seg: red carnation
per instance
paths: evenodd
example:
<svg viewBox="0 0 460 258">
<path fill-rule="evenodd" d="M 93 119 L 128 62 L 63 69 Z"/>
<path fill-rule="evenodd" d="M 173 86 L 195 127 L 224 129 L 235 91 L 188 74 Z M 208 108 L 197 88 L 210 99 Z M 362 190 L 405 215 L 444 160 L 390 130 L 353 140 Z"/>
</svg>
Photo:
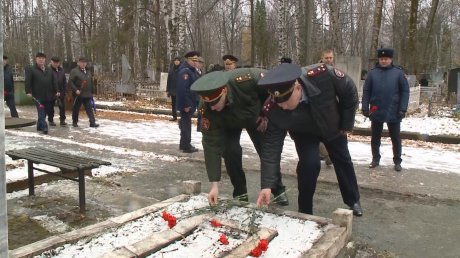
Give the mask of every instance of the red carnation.
<svg viewBox="0 0 460 258">
<path fill-rule="evenodd" d="M 375 113 L 378 109 L 379 108 L 375 105 L 371 105 L 370 112 L 370 114 Z"/>
<path fill-rule="evenodd" d="M 214 227 L 221 227 L 222 225 L 220 222 L 215 219 L 212 219 L 211 221 L 211 225 Z"/>
<path fill-rule="evenodd" d="M 229 243 L 229 242 L 226 235 L 224 234 L 223 233 L 220 237 L 219 241 L 224 245 L 228 245 Z"/>
<path fill-rule="evenodd" d="M 260 239 L 258 246 L 256 247 L 262 250 L 262 251 L 266 251 L 268 249 L 268 245 L 269 243 L 267 239 L 262 239 L 261 241 Z"/>
<path fill-rule="evenodd" d="M 171 217 L 168 221 L 168 224 L 169 228 L 173 228 L 176 224 L 176 219 L 175 217 Z"/>
<path fill-rule="evenodd" d="M 259 247 L 255 247 L 257 248 L 252 249 L 250 253 L 251 256 L 256 257 L 260 257 L 262 255 L 262 251 Z"/>
</svg>

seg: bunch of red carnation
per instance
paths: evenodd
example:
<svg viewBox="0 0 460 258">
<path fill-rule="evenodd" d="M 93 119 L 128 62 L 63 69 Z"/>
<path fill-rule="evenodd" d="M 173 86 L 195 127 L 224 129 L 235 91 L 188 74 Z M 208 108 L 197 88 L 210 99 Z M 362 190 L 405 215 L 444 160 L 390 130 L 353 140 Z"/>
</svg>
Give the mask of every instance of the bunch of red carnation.
<svg viewBox="0 0 460 258">
<path fill-rule="evenodd" d="M 171 214 L 165 211 L 163 211 L 162 216 L 163 219 L 168 222 L 168 224 L 169 228 L 173 228 L 176 224 L 177 222 L 176 217 L 175 217 Z"/>
<path fill-rule="evenodd" d="M 225 234 L 221 234 L 220 238 L 219 239 L 220 242 L 224 245 L 228 245 L 229 243 L 227 236 Z"/>
<path fill-rule="evenodd" d="M 213 218 L 210 222 L 213 227 L 221 227 L 222 225 L 218 220 L 214 219 Z"/>
<path fill-rule="evenodd" d="M 264 251 L 265 252 L 268 248 L 268 243 L 269 243 L 267 239 L 261 239 L 258 244 L 255 248 L 251 250 L 250 255 L 254 257 L 260 257 Z"/>
</svg>

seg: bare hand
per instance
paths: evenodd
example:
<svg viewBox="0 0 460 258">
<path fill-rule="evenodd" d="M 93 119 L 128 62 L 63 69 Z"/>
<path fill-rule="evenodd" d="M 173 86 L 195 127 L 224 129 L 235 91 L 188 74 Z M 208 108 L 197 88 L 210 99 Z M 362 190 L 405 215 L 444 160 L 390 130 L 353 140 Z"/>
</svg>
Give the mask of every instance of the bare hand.
<svg viewBox="0 0 460 258">
<path fill-rule="evenodd" d="M 257 129 L 257 131 L 261 132 L 265 132 L 267 128 L 268 122 L 268 118 L 263 116 L 259 116 L 257 119 L 256 123 L 258 124 Z"/>
<path fill-rule="evenodd" d="M 258 198 L 256 202 L 257 207 L 260 207 L 264 205 L 268 205 L 270 203 L 271 193 L 271 189 L 269 188 L 265 188 L 260 191 Z"/>
<path fill-rule="evenodd" d="M 75 94 L 76 92 L 76 95 L 80 95 L 80 90 L 76 90 Z"/>
<path fill-rule="evenodd" d="M 217 182 L 213 182 L 212 185 L 211 189 L 208 195 L 208 201 L 211 206 L 216 205 L 217 205 L 218 201 L 218 193 L 219 195 L 218 189 Z"/>
</svg>

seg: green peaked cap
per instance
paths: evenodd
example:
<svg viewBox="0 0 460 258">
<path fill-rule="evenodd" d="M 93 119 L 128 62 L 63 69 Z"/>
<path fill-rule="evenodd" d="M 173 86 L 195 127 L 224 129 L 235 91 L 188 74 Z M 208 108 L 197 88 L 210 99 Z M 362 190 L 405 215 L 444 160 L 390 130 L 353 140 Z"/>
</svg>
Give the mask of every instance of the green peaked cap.
<svg viewBox="0 0 460 258">
<path fill-rule="evenodd" d="M 191 90 L 197 93 L 198 95 L 203 96 L 212 96 L 215 91 L 220 89 L 227 84 L 227 83 L 229 79 L 229 73 L 221 71 L 214 71 L 203 76 L 193 83 L 191 87 Z"/>
</svg>

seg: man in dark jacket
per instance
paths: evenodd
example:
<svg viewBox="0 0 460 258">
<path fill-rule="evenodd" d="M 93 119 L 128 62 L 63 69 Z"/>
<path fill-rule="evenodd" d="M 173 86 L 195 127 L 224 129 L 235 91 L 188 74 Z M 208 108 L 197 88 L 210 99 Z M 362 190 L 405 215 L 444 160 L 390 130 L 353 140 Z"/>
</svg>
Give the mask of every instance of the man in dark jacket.
<svg viewBox="0 0 460 258">
<path fill-rule="evenodd" d="M 341 71 L 325 64 L 313 65 L 302 69 L 294 64 L 280 64 L 265 75 L 257 84 L 268 90 L 272 98 L 263 106 L 269 121 L 262 143 L 261 160 L 262 188 L 257 201 L 258 206 L 270 203 L 271 188 L 276 185 L 278 178 L 277 170 L 280 165 L 281 154 L 285 137 L 288 131 L 294 141 L 299 159 L 297 167 L 297 174 L 299 195 L 298 200 L 299 212 L 313 214 L 313 198 L 320 169 L 319 142 L 323 142 L 329 154 L 335 170 L 343 200 L 353 211 L 354 215 L 359 216 L 363 214 L 360 204 L 360 196 L 355 173 L 348 147 L 347 132 L 352 130 L 358 101 L 356 88 L 352 80 Z"/>
<path fill-rule="evenodd" d="M 223 156 L 227 172 L 234 187 L 233 197 L 248 202 L 246 179 L 242 164 L 242 149 L 240 143 L 240 138 L 243 128 L 247 131 L 259 155 L 262 138 L 262 132 L 266 125 L 266 118 L 261 117 L 261 105 L 268 96 L 267 92 L 256 85 L 264 70 L 253 68 L 241 68 L 227 72 L 219 71 L 212 72 L 197 80 L 192 86 L 192 91 L 196 92 L 201 97 L 200 108 L 202 115 L 202 139 L 206 168 L 211 185 L 211 189 L 208 195 L 208 200 L 211 205 L 217 204 L 218 196 L 218 183 L 221 179 L 221 158 Z M 273 190 L 275 197 L 275 202 L 281 205 L 288 205 L 285 189 L 281 181 L 281 175 L 278 168 L 279 180 Z"/>
<path fill-rule="evenodd" d="M 179 57 L 175 57 L 169 68 L 167 80 L 167 85 L 166 89 L 167 95 L 171 98 L 172 112 L 172 117 L 169 121 L 176 121 L 177 119 L 176 98 L 176 73 L 181 63 L 181 61 Z"/>
<path fill-rule="evenodd" d="M 400 135 L 400 124 L 406 113 L 409 99 L 409 89 L 408 82 L 403 71 L 400 67 L 392 65 L 393 49 L 383 48 L 376 51 L 379 59 L 378 63 L 368 74 L 363 87 L 362 104 L 362 111 L 363 115 L 370 118 L 371 122 L 372 135 L 371 142 L 372 155 L 373 157 L 369 167 L 374 168 L 378 166 L 380 161 L 381 156 L 379 150 L 381 142 L 381 135 L 383 128 L 383 123 L 387 123 L 388 128 L 393 147 L 393 159 L 395 171 L 402 171 L 401 163 L 402 161 L 401 157 L 402 149 Z"/>
<path fill-rule="evenodd" d="M 38 117 L 37 124 L 37 131 L 41 131 L 46 135 L 48 132 L 48 125 L 46 122 L 46 116 L 50 117 L 51 111 L 54 107 L 53 104 L 56 96 L 60 95 L 56 82 L 53 77 L 52 71 L 49 67 L 45 65 L 46 55 L 40 52 L 36 54 L 36 63 L 32 66 L 26 69 L 25 76 L 25 90 L 27 95 L 33 97 L 37 110 Z"/>
<path fill-rule="evenodd" d="M 65 95 L 66 91 L 67 81 L 64 70 L 63 69 L 60 64 L 60 59 L 57 57 L 52 57 L 51 60 L 51 68 L 53 72 L 53 75 L 54 79 L 57 83 L 60 94 L 60 95 L 57 99 L 59 111 L 60 120 L 60 124 L 61 126 L 65 126 L 68 124 L 64 121 L 66 120 L 65 107 Z M 54 108 L 52 114 L 51 113 L 49 118 L 48 116 L 49 125 L 55 126 L 56 125 L 53 121 L 54 113 Z M 54 102 L 53 105 L 54 107 Z"/>
<path fill-rule="evenodd" d="M 181 118 L 179 123 L 179 127 L 181 132 L 179 149 L 186 153 L 198 152 L 198 149 L 191 145 L 191 119 L 196 109 L 196 94 L 190 90 L 191 86 L 199 76 L 199 75 L 196 69 L 197 64 L 200 53 L 197 51 L 190 51 L 185 54 L 186 61 L 182 63 L 178 69 L 176 76 L 176 83 L 177 89 L 176 101 L 177 109 L 179 110 Z"/>
<path fill-rule="evenodd" d="M 8 58 L 7 56 L 3 56 L 4 81 L 4 99 L 6 103 L 6 104 L 10 110 L 11 117 L 19 117 L 16 109 L 14 95 L 14 85 L 13 74 L 10 67 L 8 63 Z"/>
<path fill-rule="evenodd" d="M 91 72 L 86 68 L 87 64 L 87 59 L 84 57 L 80 57 L 77 64 L 77 67 L 71 70 L 68 81 L 69 85 L 73 91 L 74 95 L 74 101 L 72 113 L 73 127 L 78 127 L 78 120 L 80 108 L 83 103 L 86 113 L 89 119 L 90 127 L 98 128 L 100 124 L 96 124 L 95 117 L 93 111 L 93 85 Z"/>
</svg>

